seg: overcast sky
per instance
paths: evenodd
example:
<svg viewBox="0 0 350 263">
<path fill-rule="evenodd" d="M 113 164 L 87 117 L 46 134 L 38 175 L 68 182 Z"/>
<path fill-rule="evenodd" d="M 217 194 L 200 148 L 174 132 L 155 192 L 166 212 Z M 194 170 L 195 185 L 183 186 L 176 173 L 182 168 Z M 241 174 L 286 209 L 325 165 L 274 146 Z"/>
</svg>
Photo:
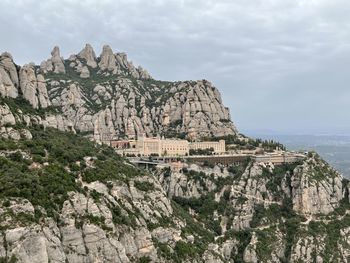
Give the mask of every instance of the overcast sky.
<svg viewBox="0 0 350 263">
<path fill-rule="evenodd" d="M 149 71 L 155 79 L 170 80 L 209 79 L 221 92 L 225 105 L 230 107 L 233 120 L 240 130 L 249 134 L 255 131 L 275 133 L 350 133 L 350 73 L 350 0 L 142 0 L 51 1 L 23 0 L 0 0 L 0 52 L 9 51 L 13 56 L 17 64 L 32 62 L 38 63 L 49 57 L 53 46 L 58 45 L 65 59 L 71 54 L 79 52 L 86 43 L 91 43 L 99 56 L 103 44 L 109 44 L 116 52 L 124 51 L 136 65 L 141 65 Z"/>
</svg>

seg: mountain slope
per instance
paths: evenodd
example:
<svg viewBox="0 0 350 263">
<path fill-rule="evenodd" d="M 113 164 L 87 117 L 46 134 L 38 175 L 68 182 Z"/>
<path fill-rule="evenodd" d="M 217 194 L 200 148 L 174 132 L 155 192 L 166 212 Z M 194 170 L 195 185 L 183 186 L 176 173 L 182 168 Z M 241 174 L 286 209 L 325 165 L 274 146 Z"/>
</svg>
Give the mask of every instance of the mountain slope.
<svg viewBox="0 0 350 263">
<path fill-rule="evenodd" d="M 31 135 L 32 139 L 0 139 L 0 259 L 5 262 L 15 259 L 19 262 L 348 262 L 350 243 L 348 236 L 350 229 L 349 183 L 315 154 L 310 155 L 304 162 L 286 166 L 267 166 L 251 161 L 238 165 L 206 167 L 193 164 L 183 171 L 160 170 L 153 174 L 137 169 L 106 146 L 99 146 L 79 136 L 33 125 L 27 130 Z"/>
<path fill-rule="evenodd" d="M 4 52 L 0 58 L 0 93 L 3 97 L 16 98 L 23 96 L 35 109 L 42 109 L 51 108 L 52 114 L 44 118 L 49 126 L 68 131 L 72 130 L 85 133 L 98 141 L 107 141 L 114 138 L 134 137 L 144 133 L 148 135 L 162 134 L 166 136 L 179 136 L 193 138 L 205 136 L 221 136 L 238 133 L 230 119 L 229 110 L 223 106 L 220 94 L 216 88 L 209 82 L 205 80 L 197 81 L 171 82 L 153 80 L 148 73 L 140 67 L 136 68 L 128 61 L 125 53 L 114 53 L 109 46 L 104 46 L 101 55 L 97 58 L 91 46 L 87 44 L 81 52 L 66 59 L 61 58 L 59 48 L 55 47 L 51 53 L 52 57 L 41 63 L 40 67 L 33 64 L 27 64 L 22 67 L 16 66 L 10 54 Z"/>
<path fill-rule="evenodd" d="M 190 253 L 194 258 L 205 249 L 182 243 L 181 231 L 185 228 L 186 219 L 181 216 L 186 213 L 176 206 L 177 213 L 156 179 L 152 176 L 136 169 L 114 153 L 112 149 L 96 145 L 75 135 L 62 133 L 49 129 L 44 131 L 41 127 L 31 128 L 32 139 L 15 141 L 2 139 L 1 143 L 0 172 L 1 189 L 0 222 L 1 233 L 0 246 L 0 259 L 6 262 L 14 257 L 20 262 L 136 262 L 148 262 L 149 258 L 158 261 L 157 248 L 158 242 L 165 243 L 165 250 L 173 251 L 170 258 L 179 262 L 187 256 L 187 248 L 194 251 Z M 210 236 L 209 232 L 197 225 L 195 228 Z M 192 219 L 186 218 L 193 223 Z"/>
</svg>

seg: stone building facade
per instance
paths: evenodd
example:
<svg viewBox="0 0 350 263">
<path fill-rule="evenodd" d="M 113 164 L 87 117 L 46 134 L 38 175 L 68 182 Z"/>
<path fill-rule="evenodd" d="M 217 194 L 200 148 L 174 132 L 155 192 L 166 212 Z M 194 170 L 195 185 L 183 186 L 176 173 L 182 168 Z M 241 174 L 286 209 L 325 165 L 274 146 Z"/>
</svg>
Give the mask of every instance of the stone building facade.
<svg viewBox="0 0 350 263">
<path fill-rule="evenodd" d="M 219 154 L 225 152 L 225 141 L 221 140 L 218 142 L 188 142 L 187 140 L 177 139 L 171 139 L 161 138 L 160 136 L 156 137 L 149 138 L 141 136 L 136 140 L 132 141 L 128 144 L 124 141 L 110 141 L 110 145 L 116 149 L 123 149 L 125 153 L 131 153 L 126 149 L 130 149 L 135 154 L 145 156 L 157 155 L 158 156 L 182 156 L 189 155 L 190 149 L 196 149 L 194 150 L 203 149 L 201 150 L 213 148 L 215 153 Z M 129 145 L 129 148 L 124 147 Z"/>
<path fill-rule="evenodd" d="M 204 142 L 193 142 L 189 144 L 189 149 L 193 150 L 206 149 L 211 149 L 211 147 L 214 151 L 214 153 L 222 153 L 226 151 L 225 146 L 225 140 L 221 140 L 218 142 L 214 142 L 210 141 Z"/>
</svg>

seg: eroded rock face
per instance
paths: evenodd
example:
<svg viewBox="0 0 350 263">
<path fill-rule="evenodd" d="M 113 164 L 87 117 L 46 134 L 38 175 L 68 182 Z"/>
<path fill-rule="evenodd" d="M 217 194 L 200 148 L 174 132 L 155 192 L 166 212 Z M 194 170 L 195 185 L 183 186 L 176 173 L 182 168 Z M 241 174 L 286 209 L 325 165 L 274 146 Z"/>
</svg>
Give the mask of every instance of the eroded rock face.
<svg viewBox="0 0 350 263">
<path fill-rule="evenodd" d="M 5 126 L 7 124 L 15 125 L 16 123 L 15 118 L 10 109 L 8 106 L 9 105 L 3 104 L 5 105 L 0 105 L 0 126 Z"/>
<path fill-rule="evenodd" d="M 50 97 L 54 105 L 64 108 L 63 113 L 67 119 L 74 120 L 77 129 L 83 128 L 83 131 L 90 131 L 94 133 L 96 140 L 103 141 L 115 137 L 133 137 L 139 134 L 151 135 L 173 130 L 179 133 L 184 133 L 193 138 L 204 136 L 221 136 L 238 133 L 230 120 L 229 110 L 222 105 L 221 97 L 216 88 L 206 81 L 201 81 L 190 83 L 176 83 L 169 87 L 167 93 L 161 93 L 162 98 L 154 96 L 163 88 L 152 86 L 147 87 L 148 91 L 144 93 L 125 77 L 118 77 L 115 82 L 109 84 L 103 83 L 96 85 L 91 95 L 78 83 L 74 84 L 79 94 L 73 96 L 78 99 L 67 108 L 67 101 L 64 97 L 67 84 L 54 81 L 50 82 Z M 88 108 L 91 102 L 100 108 L 97 112 Z M 102 120 L 101 115 L 105 115 L 108 111 L 108 122 Z"/>
<path fill-rule="evenodd" d="M 322 258 L 321 253 L 324 249 L 324 245 L 322 245 L 324 241 L 324 236 L 321 235 L 317 237 L 317 241 L 314 237 L 306 236 L 299 239 L 293 249 L 294 249 L 291 257 L 291 261 L 294 262 L 313 262 L 322 263 L 324 262 Z"/>
<path fill-rule="evenodd" d="M 34 68 L 34 64 L 27 64 L 22 67 L 19 74 L 21 82 L 21 90 L 24 98 L 29 101 L 29 102 L 35 109 L 38 108 L 38 99 L 36 95 L 37 87 L 37 82 Z"/>
<path fill-rule="evenodd" d="M 100 56 L 99 68 L 103 71 L 105 70 L 115 72 L 117 71 L 116 63 L 116 59 L 110 46 L 108 45 L 104 45 L 103 48 L 102 52 Z"/>
<path fill-rule="evenodd" d="M 305 214 L 327 214 L 333 212 L 339 205 L 340 200 L 343 198 L 342 181 L 342 176 L 317 156 L 314 155 L 306 161 L 303 165 L 297 169 L 292 179 L 292 186 L 293 208 L 297 212 Z"/>
<path fill-rule="evenodd" d="M 83 78 L 88 78 L 90 77 L 90 73 L 87 67 L 85 66 L 81 68 L 81 70 L 80 77 Z"/>
<path fill-rule="evenodd" d="M 43 61 L 40 66 L 41 71 L 44 73 L 50 72 L 52 71 L 55 73 L 63 73 L 67 72 L 65 70 L 64 62 L 60 55 L 60 52 L 59 47 L 55 46 L 51 53 L 52 57 L 46 61 Z"/>
<path fill-rule="evenodd" d="M 1 54 L 0 59 L 0 95 L 4 97 L 8 97 L 15 98 L 18 96 L 19 81 L 18 76 L 16 65 L 14 64 L 12 56 L 9 53 L 5 52 Z"/>
<path fill-rule="evenodd" d="M 65 67 L 63 61 L 63 60 L 60 56 L 60 52 L 59 47 L 56 46 L 51 53 L 52 56 L 51 61 L 53 65 L 53 69 L 54 73 L 65 73 Z"/>
<path fill-rule="evenodd" d="M 73 192 L 69 193 L 69 200 L 65 201 L 59 216 L 59 224 L 51 218 L 47 218 L 39 224 L 33 223 L 16 227 L 13 223 L 16 219 L 16 214 L 25 213 L 29 216 L 34 216 L 34 208 L 28 200 L 18 198 L 11 201 L 9 206 L 5 207 L 0 205 L 0 219 L 11 210 L 12 217 L 7 217 L 7 221 L 2 221 L 1 226 L 7 229 L 0 234 L 0 257 L 9 257 L 14 254 L 18 262 L 121 262 L 134 262 L 145 256 L 155 262 L 167 262 L 157 253 L 155 242 L 159 242 L 173 248 L 178 240 L 182 240 L 180 233 L 184 223 L 180 221 L 174 221 L 173 227 L 149 229 L 146 222 L 151 222 L 155 225 L 164 218 L 172 217 L 173 212 L 170 200 L 165 196 L 157 182 L 149 178 L 144 179 L 158 187 L 148 194 L 134 187 L 132 180 L 130 186 L 118 184 L 113 184 L 109 191 L 105 184 L 97 182 L 83 185 L 88 189 L 95 191 L 100 196 L 98 201 L 82 193 Z M 129 213 L 135 210 L 133 226 L 128 225 L 126 218 L 130 217 Z M 207 251 L 207 256 L 213 256 L 214 252 Z M 126 223 L 120 223 L 122 218 Z M 121 214 L 116 215 L 116 211 Z M 137 205 L 138 209 L 134 210 Z"/>
<path fill-rule="evenodd" d="M 79 52 L 78 57 L 82 58 L 86 60 L 87 65 L 93 68 L 95 68 L 97 67 L 96 56 L 94 51 L 91 45 L 90 44 L 86 44 L 85 48 L 81 51 Z"/>
<path fill-rule="evenodd" d="M 39 103 L 42 108 L 46 108 L 49 106 L 51 106 L 51 103 L 48 94 L 46 86 L 46 82 L 44 77 L 42 74 L 38 74 L 37 77 L 37 95 Z"/>
<path fill-rule="evenodd" d="M 110 46 L 105 45 L 99 58 L 97 58 L 91 45 L 87 44 L 79 54 L 70 56 L 68 60 L 61 59 L 59 48 L 55 47 L 51 53 L 52 57 L 42 63 L 39 71 L 33 63 L 25 65 L 17 72 L 11 56 L 5 52 L 1 57 L 0 72 L 0 94 L 4 97 L 17 97 L 19 86 L 24 97 L 35 108 L 46 108 L 52 105 L 57 108 L 58 116 L 43 121 L 55 127 L 59 127 L 65 130 L 77 130 L 88 133 L 99 142 L 104 142 L 113 139 L 129 137 L 133 138 L 141 134 L 149 136 L 156 134 L 183 134 L 195 139 L 204 136 L 222 136 L 230 134 L 238 134 L 230 119 L 230 112 L 222 103 L 221 96 L 217 89 L 208 81 L 165 82 L 153 80 L 147 71 L 140 67 L 135 67 L 125 53 L 114 53 Z M 58 73 L 58 77 L 48 74 L 49 72 Z M 53 119 L 60 120 L 59 123 L 52 123 Z M 65 67 L 65 60 L 69 69 L 67 73 Z M 67 75 L 61 79 L 59 74 Z"/>
<path fill-rule="evenodd" d="M 35 109 L 39 108 L 39 104 L 42 108 L 46 108 L 51 105 L 50 99 L 49 99 L 46 87 L 46 83 L 43 75 L 41 74 L 36 75 L 35 70 L 35 64 L 26 64 L 20 69 L 19 76 L 20 82 L 20 86 L 23 96 Z"/>
</svg>

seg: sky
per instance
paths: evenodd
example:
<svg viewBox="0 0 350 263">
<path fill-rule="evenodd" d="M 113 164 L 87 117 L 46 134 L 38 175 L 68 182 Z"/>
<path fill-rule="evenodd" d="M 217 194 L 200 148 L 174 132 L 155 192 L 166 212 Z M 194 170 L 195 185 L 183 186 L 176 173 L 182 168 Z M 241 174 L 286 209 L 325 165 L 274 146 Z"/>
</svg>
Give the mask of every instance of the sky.
<svg viewBox="0 0 350 263">
<path fill-rule="evenodd" d="M 240 131 L 247 134 L 253 133 L 298 134 L 350 134 L 350 73 L 350 1 L 346 0 L 102 0 L 95 1 L 51 0 L 42 1 L 31 0 L 0 0 L 0 52 L 8 51 L 12 54 L 16 63 L 20 65 L 31 62 L 39 63 L 48 58 L 53 47 L 57 44 L 65 58 L 80 51 L 86 43 L 90 43 L 98 56 L 104 44 L 109 44 L 115 52 L 126 52 L 135 65 L 141 65 L 148 70 L 155 79 L 168 80 L 189 80 L 206 79 L 210 81 L 220 90 L 225 105 L 230 108 L 233 121 Z"/>
</svg>

